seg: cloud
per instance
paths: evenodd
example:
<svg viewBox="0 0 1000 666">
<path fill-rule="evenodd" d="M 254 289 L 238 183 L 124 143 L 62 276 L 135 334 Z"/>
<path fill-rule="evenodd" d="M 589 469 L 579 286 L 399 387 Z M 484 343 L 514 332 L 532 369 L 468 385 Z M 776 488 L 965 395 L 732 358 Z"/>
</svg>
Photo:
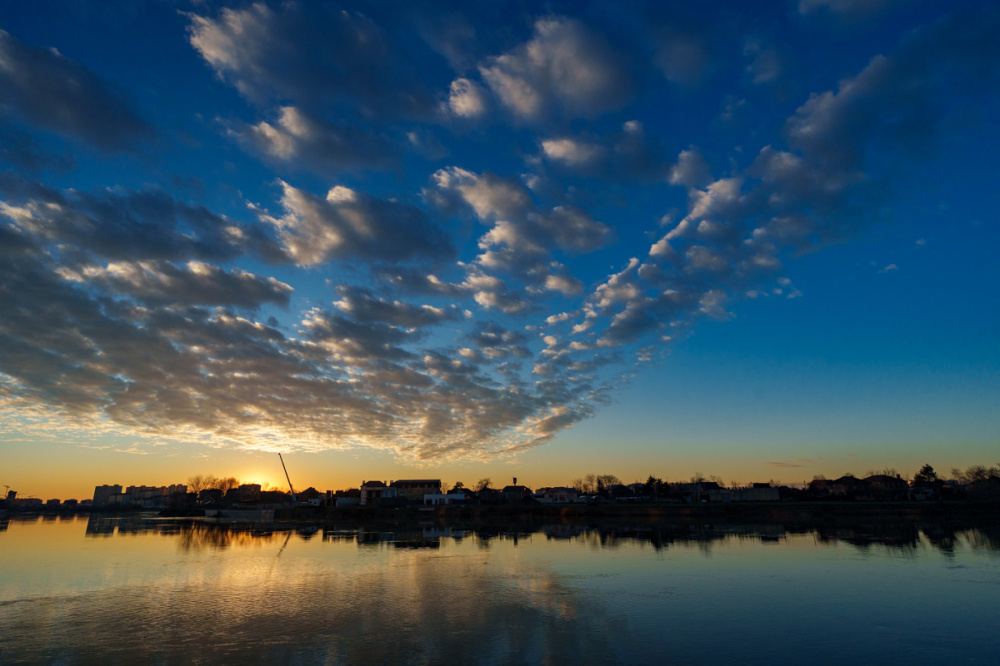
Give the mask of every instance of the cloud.
<svg viewBox="0 0 1000 666">
<path fill-rule="evenodd" d="M 88 253 L 111 260 L 131 260 L 137 257 L 169 261 L 194 260 L 221 261 L 252 252 L 268 261 L 279 263 L 287 260 L 284 252 L 259 226 L 237 223 L 199 206 L 185 203 L 162 191 L 107 191 L 92 193 L 79 191 L 61 192 L 16 178 L 0 179 L 0 193 L 5 199 L 0 205 L 0 212 L 22 230 L 45 242 L 61 244 L 67 261 L 76 253 Z"/>
<path fill-rule="evenodd" d="M 677 163 L 669 171 L 669 182 L 676 185 L 682 185 L 692 188 L 696 188 L 706 185 L 710 179 L 710 171 L 707 163 L 698 148 L 692 146 L 688 149 L 683 151 L 679 154 Z"/>
<path fill-rule="evenodd" d="M 257 102 L 276 101 L 315 108 L 325 104 L 339 105 L 367 116 L 390 118 L 428 117 L 434 107 L 433 100 L 423 87 L 418 76 L 393 49 L 393 42 L 383 29 L 364 14 L 311 3 L 284 2 L 277 11 L 259 2 L 242 9 L 223 8 L 215 18 L 188 13 L 190 43 L 221 77 L 233 83 L 244 95 Z"/>
<path fill-rule="evenodd" d="M 43 170 L 52 170 L 60 172 L 70 171 L 76 164 L 75 158 L 69 153 L 58 153 L 52 152 L 43 147 L 32 137 L 30 133 L 11 123 L 5 122 L 0 118 L 0 163 L 4 162 L 23 172 L 35 172 Z"/>
<path fill-rule="evenodd" d="M 631 120 L 624 123 L 619 131 L 600 136 L 557 136 L 544 139 L 539 143 L 545 159 L 560 172 L 615 182 L 662 181 L 667 177 L 668 169 L 664 148 L 656 137 L 649 134 L 639 121 Z"/>
<path fill-rule="evenodd" d="M 36 127 L 52 131 L 81 141 L 102 150 L 115 152 L 135 149 L 143 141 L 152 139 L 157 132 L 138 115 L 124 98 L 94 73 L 52 49 L 42 49 L 25 45 L 0 29 L 0 112 L 11 114 Z"/>
<path fill-rule="evenodd" d="M 293 106 L 285 106 L 280 109 L 276 121 L 272 123 L 262 121 L 255 125 L 236 123 L 230 131 L 235 138 L 254 151 L 270 159 L 293 165 L 301 164 L 323 173 L 361 169 L 389 169 L 398 161 L 398 149 L 387 139 L 354 126 L 332 123 L 311 115 Z"/>
<path fill-rule="evenodd" d="M 705 318 L 728 319 L 738 298 L 799 295 L 781 269 L 788 259 L 850 238 L 883 215 L 894 156 L 919 157 L 946 122 L 996 84 L 996 14 L 950 20 L 919 30 L 839 83 L 800 101 L 780 133 L 721 155 L 728 127 L 712 139 L 712 167 L 689 138 L 675 161 L 632 112 L 659 103 L 655 88 L 634 107 L 589 124 L 583 120 L 621 109 L 642 79 L 642 67 L 626 72 L 626 59 L 646 49 L 668 78 L 688 85 L 707 80 L 724 48 L 710 30 L 673 29 L 667 41 L 637 45 L 629 57 L 615 51 L 591 23 L 556 16 L 537 19 L 529 39 L 504 35 L 491 44 L 458 28 L 435 42 L 455 71 L 438 72 L 440 95 L 431 101 L 405 62 L 400 26 L 387 19 L 385 29 L 361 14 L 295 3 L 272 7 L 258 4 L 188 19 L 190 41 L 219 75 L 274 112 L 248 123 L 228 122 L 235 137 L 282 169 L 302 165 L 318 171 L 384 168 L 404 159 L 394 142 L 441 155 L 450 147 L 456 161 L 430 175 L 360 176 L 323 187 L 325 196 L 281 181 L 271 202 L 228 213 L 155 189 L 62 190 L 0 172 L 0 409 L 135 433 L 260 448 L 370 447 L 414 460 L 491 458 L 536 446 L 597 411 L 621 383 Z M 47 168 L 41 142 L 30 136 L 8 159 Z M 470 127 L 475 120 L 495 116 L 498 107 L 516 120 L 485 137 Z M 31 123 L 13 110 L 10 137 Z M 454 123 L 418 123 L 442 112 L 443 104 Z M 324 283 L 328 292 L 292 290 L 292 286 Z M 663 210 L 642 227 L 649 202 Z M 749 77 L 772 81 L 762 62 Z M 386 130 L 385 120 L 412 126 Z M 748 92 L 746 109 L 760 101 Z"/>
<path fill-rule="evenodd" d="M 486 113 L 488 106 L 485 92 L 480 85 L 466 78 L 459 78 L 451 82 L 448 103 L 448 107 L 452 114 L 464 118 L 478 118 Z"/>
<path fill-rule="evenodd" d="M 810 14 L 826 10 L 837 14 L 854 15 L 872 14 L 882 11 L 894 4 L 897 0 L 799 0 L 798 9 L 801 14 Z"/>
<path fill-rule="evenodd" d="M 273 278 L 263 278 L 239 269 L 227 270 L 199 261 L 191 261 L 181 267 L 165 261 L 119 261 L 103 266 L 87 266 L 59 271 L 63 279 L 100 286 L 112 293 L 126 295 L 147 304 L 223 305 L 257 309 L 267 303 L 288 307 L 292 287 Z"/>
<path fill-rule="evenodd" d="M 654 63 L 668 80 L 686 86 L 694 86 L 700 84 L 708 75 L 718 58 L 718 46 L 710 28 L 692 20 L 688 20 L 681 23 L 670 23 L 656 29 L 654 39 L 655 44 Z"/>
<path fill-rule="evenodd" d="M 801 468 L 808 467 L 812 462 L 811 460 L 803 459 L 796 459 L 796 461 L 772 461 L 764 462 L 763 464 L 770 467 L 781 468 Z"/>
<path fill-rule="evenodd" d="M 772 46 L 765 46 L 754 40 L 749 40 L 744 47 L 744 56 L 751 60 L 746 69 L 754 84 L 766 84 L 775 82 L 782 74 L 783 66 L 782 59 L 777 50 Z"/>
<path fill-rule="evenodd" d="M 415 305 L 396 300 L 391 301 L 378 297 L 370 290 L 359 287 L 343 285 L 337 288 L 341 298 L 333 304 L 338 310 L 349 315 L 356 321 L 368 323 L 378 322 L 409 329 L 415 329 L 461 319 L 463 314 L 456 306 L 436 307 L 428 305 Z"/>
<path fill-rule="evenodd" d="M 434 224 L 422 210 L 408 205 L 378 199 L 342 186 L 334 186 L 323 199 L 283 182 L 281 199 L 284 215 L 277 218 L 265 215 L 262 219 L 274 226 L 291 257 L 300 265 L 314 265 L 333 260 L 358 259 L 372 261 L 400 262 L 416 259 L 440 260 L 452 256 L 454 250 L 449 239 L 441 228 Z"/>
<path fill-rule="evenodd" d="M 577 20 L 561 17 L 540 18 L 535 22 L 533 36 L 528 42 L 502 55 L 489 58 L 479 66 L 480 76 L 501 103 L 518 118 L 531 121 L 540 120 L 560 111 L 573 115 L 593 116 L 621 107 L 634 91 L 632 78 L 620 55 L 614 51 L 604 38 Z"/>
</svg>

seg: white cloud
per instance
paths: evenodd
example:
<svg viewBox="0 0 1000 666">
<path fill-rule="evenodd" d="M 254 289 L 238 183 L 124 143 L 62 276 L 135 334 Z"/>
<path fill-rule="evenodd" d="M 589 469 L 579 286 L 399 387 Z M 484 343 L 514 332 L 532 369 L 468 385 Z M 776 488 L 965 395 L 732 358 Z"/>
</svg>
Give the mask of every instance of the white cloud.
<svg viewBox="0 0 1000 666">
<path fill-rule="evenodd" d="M 602 157 L 603 153 L 601 146 L 568 138 L 554 139 L 543 140 L 541 145 L 544 153 L 549 159 L 562 162 L 572 167 L 589 166 Z"/>
<path fill-rule="evenodd" d="M 451 83 L 449 95 L 448 106 L 452 114 L 465 118 L 476 118 L 481 116 L 487 111 L 487 103 L 485 91 L 476 83 L 466 78 L 458 78 Z"/>
<path fill-rule="evenodd" d="M 604 38 L 575 19 L 554 17 L 540 19 L 535 23 L 533 37 L 525 44 L 507 53 L 489 59 L 479 67 L 480 75 L 500 101 L 519 118 L 530 120 L 541 119 L 559 108 L 576 115 L 591 116 L 620 107 L 632 94 L 632 80 L 628 71 Z"/>
<path fill-rule="evenodd" d="M 669 183 L 686 186 L 692 188 L 703 186 L 710 180 L 710 171 L 707 163 L 698 148 L 692 146 L 679 154 L 677 164 L 672 167 L 669 173 Z"/>
<path fill-rule="evenodd" d="M 386 169 L 396 161 L 396 148 L 387 140 L 356 127 L 331 123 L 310 115 L 293 106 L 281 107 L 275 123 L 262 121 L 255 125 L 236 124 L 230 132 L 243 144 L 270 158 L 293 164 L 304 164 L 326 174 L 331 169 L 339 171 L 369 168 Z"/>
<path fill-rule="evenodd" d="M 283 182 L 281 201 L 285 214 L 279 218 L 265 216 L 261 218 L 274 226 L 290 255 L 301 265 L 313 265 L 336 259 L 358 259 L 397 262 L 420 258 L 444 258 L 453 252 L 449 239 L 420 209 L 358 193 L 344 186 L 334 186 L 323 199 Z"/>
</svg>

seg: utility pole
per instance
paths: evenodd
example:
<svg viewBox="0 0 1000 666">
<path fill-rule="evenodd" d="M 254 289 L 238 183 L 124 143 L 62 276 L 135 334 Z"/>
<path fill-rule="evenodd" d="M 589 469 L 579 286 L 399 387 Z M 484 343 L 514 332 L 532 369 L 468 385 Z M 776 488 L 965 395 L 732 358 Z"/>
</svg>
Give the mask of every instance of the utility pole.
<svg viewBox="0 0 1000 666">
<path fill-rule="evenodd" d="M 280 460 L 288 482 L 292 497 L 294 502 L 297 504 L 297 499 L 289 476 L 287 470 L 287 468 L 284 463 L 280 451 L 279 454 L 279 460 Z"/>
</svg>

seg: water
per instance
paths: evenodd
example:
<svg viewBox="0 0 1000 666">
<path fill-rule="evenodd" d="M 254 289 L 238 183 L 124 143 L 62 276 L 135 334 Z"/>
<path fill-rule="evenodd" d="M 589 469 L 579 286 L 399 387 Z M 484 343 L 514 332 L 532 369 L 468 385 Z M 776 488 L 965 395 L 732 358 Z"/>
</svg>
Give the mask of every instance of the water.
<svg viewBox="0 0 1000 666">
<path fill-rule="evenodd" d="M 0 663 L 178 663 L 479 664 L 717 663 L 906 663 L 938 661 L 996 664 L 1000 643 L 1000 530 L 887 525 L 787 529 L 781 526 L 565 526 L 484 532 L 427 529 L 396 533 L 343 529 L 255 532 L 132 518 L 78 518 L 11 520 L 0 529 Z"/>
</svg>

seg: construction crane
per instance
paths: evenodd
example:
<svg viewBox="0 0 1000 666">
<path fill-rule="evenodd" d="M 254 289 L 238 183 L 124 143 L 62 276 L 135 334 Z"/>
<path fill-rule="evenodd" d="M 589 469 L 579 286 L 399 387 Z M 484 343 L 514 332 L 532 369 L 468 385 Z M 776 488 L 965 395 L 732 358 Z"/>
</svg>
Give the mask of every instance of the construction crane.
<svg viewBox="0 0 1000 666">
<path fill-rule="evenodd" d="M 280 460 L 289 485 L 293 501 L 297 504 L 297 500 L 292 484 L 282 457 L 279 451 L 279 460 Z"/>
</svg>

